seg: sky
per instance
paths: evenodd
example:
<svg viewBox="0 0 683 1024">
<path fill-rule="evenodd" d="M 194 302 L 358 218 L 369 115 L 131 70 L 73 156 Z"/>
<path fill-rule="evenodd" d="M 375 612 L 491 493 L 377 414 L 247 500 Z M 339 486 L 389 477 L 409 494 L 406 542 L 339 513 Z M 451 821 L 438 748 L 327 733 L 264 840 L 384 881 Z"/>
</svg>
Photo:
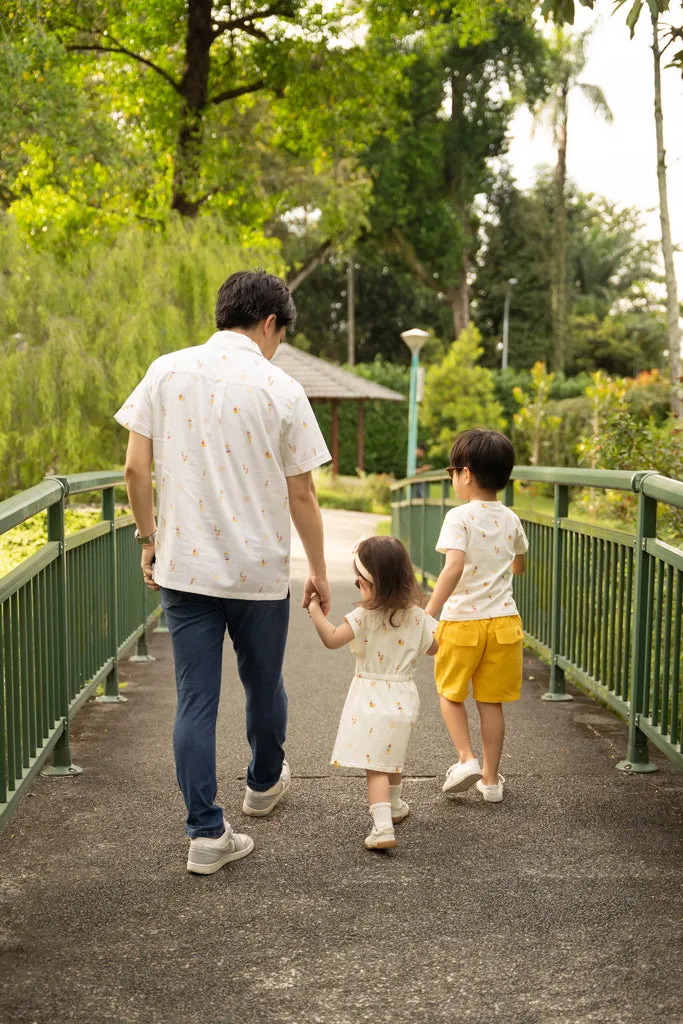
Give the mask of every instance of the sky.
<svg viewBox="0 0 683 1024">
<path fill-rule="evenodd" d="M 595 7 L 606 12 L 600 17 L 577 4 L 576 30 L 595 26 L 588 48 L 589 60 L 581 80 L 602 87 L 614 116 L 614 125 L 607 125 L 577 90 L 570 98 L 568 136 L 568 173 L 582 191 L 599 193 L 614 201 L 643 210 L 647 236 L 661 240 L 659 223 L 654 108 L 653 60 L 650 47 L 651 27 L 646 6 L 632 41 L 625 23 L 625 7 L 610 17 L 611 5 L 599 0 Z M 673 240 L 682 250 L 675 255 L 679 297 L 683 297 L 683 78 L 678 70 L 669 69 L 662 72 L 665 144 L 667 153 L 669 199 Z M 532 133 L 533 121 L 528 109 L 520 109 L 512 122 L 510 160 L 519 185 L 524 188 L 532 184 L 538 165 L 556 163 L 550 130 L 539 127 Z"/>
</svg>

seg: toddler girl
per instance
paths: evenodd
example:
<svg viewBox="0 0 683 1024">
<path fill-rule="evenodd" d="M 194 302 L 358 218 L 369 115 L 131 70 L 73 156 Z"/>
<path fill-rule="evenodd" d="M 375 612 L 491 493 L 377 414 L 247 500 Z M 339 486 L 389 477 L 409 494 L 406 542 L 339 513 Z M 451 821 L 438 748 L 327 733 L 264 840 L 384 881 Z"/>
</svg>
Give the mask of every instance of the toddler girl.
<svg viewBox="0 0 683 1024">
<path fill-rule="evenodd" d="M 324 614 L 315 596 L 308 611 L 326 648 L 336 649 L 349 644 L 356 657 L 356 671 L 344 706 L 331 761 L 332 765 L 360 768 L 366 770 L 370 813 L 374 826 L 364 842 L 368 849 L 379 850 L 396 847 L 394 825 L 409 815 L 409 805 L 401 798 L 402 770 L 412 728 L 417 719 L 420 701 L 414 677 L 418 655 L 437 653 L 438 645 L 434 638 L 437 624 L 421 607 L 422 595 L 416 582 L 408 552 L 400 541 L 393 537 L 373 537 L 360 542 L 354 554 L 354 570 L 363 601 L 335 628 Z"/>
</svg>

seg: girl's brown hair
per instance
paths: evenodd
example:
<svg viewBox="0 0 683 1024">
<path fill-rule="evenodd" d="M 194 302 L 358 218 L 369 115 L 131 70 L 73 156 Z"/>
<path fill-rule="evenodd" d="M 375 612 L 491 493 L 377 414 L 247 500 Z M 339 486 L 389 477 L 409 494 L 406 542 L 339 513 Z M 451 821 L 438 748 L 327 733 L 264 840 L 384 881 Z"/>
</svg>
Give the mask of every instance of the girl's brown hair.
<svg viewBox="0 0 683 1024">
<path fill-rule="evenodd" d="M 357 551 L 358 558 L 373 579 L 373 592 L 370 598 L 362 603 L 362 607 L 371 610 L 391 610 L 390 623 L 394 626 L 394 613 L 405 610 L 415 605 L 422 606 L 424 598 L 415 577 L 410 557 L 405 547 L 399 539 L 394 537 L 372 537 L 360 542 Z"/>
</svg>

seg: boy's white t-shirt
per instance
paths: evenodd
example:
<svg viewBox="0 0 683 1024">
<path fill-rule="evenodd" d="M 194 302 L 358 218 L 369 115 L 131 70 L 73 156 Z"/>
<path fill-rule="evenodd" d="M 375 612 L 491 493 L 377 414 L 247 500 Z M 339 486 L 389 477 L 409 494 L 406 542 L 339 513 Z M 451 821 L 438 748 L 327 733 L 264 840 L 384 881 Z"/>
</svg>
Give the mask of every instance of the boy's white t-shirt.
<svg viewBox="0 0 683 1024">
<path fill-rule="evenodd" d="M 512 563 L 516 555 L 527 553 L 528 541 L 518 516 L 499 501 L 473 501 L 449 510 L 445 518 L 436 547 L 437 551 L 444 553 L 451 549 L 465 551 L 465 563 L 462 576 L 455 590 L 444 606 L 440 619 L 449 621 L 480 620 L 519 614 L 513 596 Z"/>
</svg>

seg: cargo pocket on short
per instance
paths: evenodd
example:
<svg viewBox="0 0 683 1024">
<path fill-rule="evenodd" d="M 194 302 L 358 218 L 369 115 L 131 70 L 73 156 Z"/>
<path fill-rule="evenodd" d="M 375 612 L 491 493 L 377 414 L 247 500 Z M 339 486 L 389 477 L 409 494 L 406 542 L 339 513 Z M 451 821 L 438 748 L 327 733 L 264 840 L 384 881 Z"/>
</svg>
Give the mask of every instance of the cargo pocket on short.
<svg viewBox="0 0 683 1024">
<path fill-rule="evenodd" d="M 501 646 L 506 646 L 513 645 L 523 640 L 523 629 L 518 625 L 500 627 L 495 630 L 495 635 L 497 643 Z"/>
<path fill-rule="evenodd" d="M 459 647 L 477 647 L 480 642 L 479 632 L 471 627 L 466 625 L 458 624 L 453 632 L 453 643 Z"/>
</svg>

